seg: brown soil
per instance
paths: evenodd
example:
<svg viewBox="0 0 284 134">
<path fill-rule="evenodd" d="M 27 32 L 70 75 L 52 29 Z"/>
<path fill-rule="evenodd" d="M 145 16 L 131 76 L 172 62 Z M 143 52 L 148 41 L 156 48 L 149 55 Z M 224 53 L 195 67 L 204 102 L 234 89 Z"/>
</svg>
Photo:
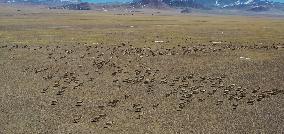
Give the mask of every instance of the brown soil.
<svg viewBox="0 0 284 134">
<path fill-rule="evenodd" d="M 284 52 L 280 45 L 240 45 L 218 44 L 179 46 L 166 48 L 161 46 L 144 48 L 123 44 L 111 46 L 78 44 L 72 45 L 2 45 L 0 47 L 0 95 L 1 99 L 0 108 L 0 133 L 284 133 L 284 128 L 284 72 Z"/>
</svg>

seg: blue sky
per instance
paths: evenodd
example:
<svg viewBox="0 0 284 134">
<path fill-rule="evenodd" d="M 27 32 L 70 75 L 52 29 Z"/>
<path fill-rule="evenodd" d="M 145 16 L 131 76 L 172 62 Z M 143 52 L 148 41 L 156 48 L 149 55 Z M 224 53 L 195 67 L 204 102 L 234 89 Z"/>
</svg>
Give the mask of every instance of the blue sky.
<svg viewBox="0 0 284 134">
<path fill-rule="evenodd" d="M 100 3 L 113 2 L 128 2 L 133 0 L 83 0 L 81 1 L 87 2 Z M 283 2 L 284 4 L 284 0 L 272 0 L 274 1 Z"/>
<path fill-rule="evenodd" d="M 80 1 L 87 2 L 100 3 L 113 2 L 128 2 L 133 0 L 82 0 Z"/>
<path fill-rule="evenodd" d="M 284 4 L 284 0 L 275 0 L 273 1 L 283 2 Z"/>
</svg>

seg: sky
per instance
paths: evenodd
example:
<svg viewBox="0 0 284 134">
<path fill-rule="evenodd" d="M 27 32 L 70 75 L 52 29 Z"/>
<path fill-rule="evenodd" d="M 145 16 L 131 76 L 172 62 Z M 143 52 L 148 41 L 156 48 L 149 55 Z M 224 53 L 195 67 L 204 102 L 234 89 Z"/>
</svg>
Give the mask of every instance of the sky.
<svg viewBox="0 0 284 134">
<path fill-rule="evenodd" d="M 100 3 L 114 2 L 128 2 L 133 0 L 82 0 L 83 2 L 87 2 Z M 273 0 L 271 1 L 283 2 L 284 4 L 284 0 Z"/>
<path fill-rule="evenodd" d="M 100 3 L 114 2 L 129 2 L 133 0 L 82 0 L 80 1 L 87 2 Z"/>
</svg>

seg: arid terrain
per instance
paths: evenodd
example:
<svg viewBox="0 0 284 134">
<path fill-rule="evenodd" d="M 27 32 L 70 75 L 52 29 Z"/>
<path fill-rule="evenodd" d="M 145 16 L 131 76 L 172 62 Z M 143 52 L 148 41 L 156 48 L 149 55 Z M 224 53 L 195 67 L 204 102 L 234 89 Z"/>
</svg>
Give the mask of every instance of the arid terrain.
<svg viewBox="0 0 284 134">
<path fill-rule="evenodd" d="M 103 134 L 116 133 L 120 134 L 149 133 L 165 134 L 212 133 L 216 134 L 225 133 L 249 133 L 280 134 L 284 132 L 284 19 L 280 17 L 254 16 L 211 15 L 199 13 L 184 15 L 162 10 L 148 10 L 137 12 L 118 12 L 53 10 L 37 7 L 14 7 L 1 5 L 0 12 L 0 128 L 0 134 L 31 133 L 61 134 L 70 133 L 94 133 Z"/>
</svg>

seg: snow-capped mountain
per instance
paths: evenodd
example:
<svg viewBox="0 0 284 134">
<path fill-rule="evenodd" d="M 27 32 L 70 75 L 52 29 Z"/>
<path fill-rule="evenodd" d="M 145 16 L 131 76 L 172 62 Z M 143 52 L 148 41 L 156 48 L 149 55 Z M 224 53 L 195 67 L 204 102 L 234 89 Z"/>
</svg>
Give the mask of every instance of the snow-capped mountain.
<svg viewBox="0 0 284 134">
<path fill-rule="evenodd" d="M 283 4 L 279 3 L 280 2 L 275 2 L 268 0 L 134 0 L 134 3 L 140 3 L 141 5 L 145 5 L 149 4 L 152 5 L 156 5 L 160 6 L 163 4 L 174 7 L 182 7 L 197 8 L 202 9 L 221 8 L 236 8 L 240 9 L 245 8 L 243 9 L 249 10 L 250 8 L 265 7 L 263 8 L 258 8 L 261 9 L 267 9 L 273 7 L 279 7 L 279 6 L 283 7 Z"/>
<path fill-rule="evenodd" d="M 216 0 L 215 4 L 216 2 L 215 6 L 223 8 L 231 7 L 235 7 L 250 6 L 266 6 L 264 5 L 268 6 L 268 5 L 270 6 L 276 3 L 274 3 L 274 2 L 266 0 Z"/>
</svg>

